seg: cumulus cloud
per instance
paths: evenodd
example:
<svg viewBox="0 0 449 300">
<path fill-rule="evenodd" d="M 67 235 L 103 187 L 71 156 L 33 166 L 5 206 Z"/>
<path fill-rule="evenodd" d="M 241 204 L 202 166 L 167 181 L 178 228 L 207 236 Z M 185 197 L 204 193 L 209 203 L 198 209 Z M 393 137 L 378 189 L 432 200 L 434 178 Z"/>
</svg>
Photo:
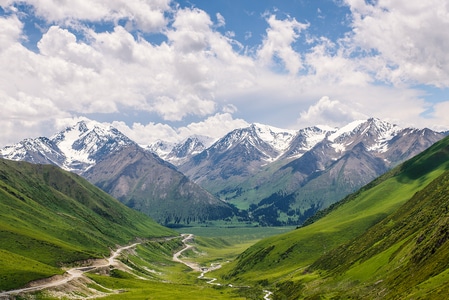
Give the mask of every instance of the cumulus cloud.
<svg viewBox="0 0 449 300">
<path fill-rule="evenodd" d="M 0 17 L 0 28 L 3 28 L 0 32 L 0 51 L 19 41 L 22 37 L 22 31 L 23 25 L 16 15 L 12 15 L 9 17 Z"/>
<path fill-rule="evenodd" d="M 331 84 L 335 86 L 354 86 L 363 87 L 373 82 L 374 81 L 366 65 L 374 65 L 376 62 L 370 59 L 369 62 L 367 57 L 359 58 L 351 57 L 351 53 L 346 53 L 346 49 L 322 36 L 305 56 L 305 64 L 308 69 L 308 80 L 318 85 L 324 84 Z"/>
<path fill-rule="evenodd" d="M 167 36 L 175 48 L 183 52 L 198 52 L 206 49 L 209 44 L 209 35 L 212 22 L 208 14 L 202 10 L 194 8 L 192 9 L 183 9 L 178 11 L 173 24 L 174 30 L 170 30 L 167 34 Z"/>
<path fill-rule="evenodd" d="M 111 124 L 128 137 L 136 142 L 141 145 L 148 145 L 155 141 L 160 140 L 171 142 L 178 142 L 179 140 L 178 132 L 173 128 L 166 124 L 157 123 L 151 122 L 145 125 L 138 122 L 133 124 L 129 126 L 125 123 L 121 121 L 115 121 Z"/>
<path fill-rule="evenodd" d="M 234 119 L 230 113 L 218 113 L 207 118 L 203 121 L 190 123 L 188 126 L 174 127 L 164 124 L 151 122 L 145 125 L 140 123 L 134 123 L 130 126 L 120 121 L 113 122 L 112 125 L 129 137 L 141 145 L 147 145 L 158 140 L 175 143 L 183 140 L 192 135 L 202 135 L 217 139 L 234 129 L 248 126 L 247 122 L 241 119 Z"/>
<path fill-rule="evenodd" d="M 150 1 L 140 0 L 114 0 L 110 1 L 98 0 L 89 0 L 67 1 L 63 2 L 56 0 L 26 0 L 21 2 L 33 7 L 35 15 L 44 19 L 49 23 L 66 24 L 66 25 L 80 21 L 100 22 L 105 21 L 116 23 L 120 21 L 125 20 L 128 26 L 140 30 L 147 32 L 159 30 L 166 25 L 167 21 L 163 13 L 170 9 L 170 4 L 171 0 L 154 0 Z M 3 0 L 1 6 L 9 8 L 19 1 L 9 0 Z"/>
<path fill-rule="evenodd" d="M 379 80 L 391 82 L 397 85 L 410 82 L 414 83 L 434 85 L 438 87 L 449 87 L 449 58 L 446 53 L 449 46 L 449 31 L 444 29 L 449 27 L 449 5 L 448 1 L 432 0 L 427 1 L 413 0 L 388 0 L 370 1 L 346 0 L 347 5 L 351 8 L 353 29 L 351 41 L 354 47 L 359 47 L 371 56 L 378 58 L 382 62 L 373 66 Z"/>
<path fill-rule="evenodd" d="M 315 104 L 309 107 L 307 111 L 300 112 L 300 117 L 298 123 L 305 127 L 319 124 L 323 124 L 337 127 L 358 119 L 365 119 L 369 116 L 359 112 L 355 107 L 351 107 L 337 100 L 332 100 L 328 97 L 324 96 Z"/>
<path fill-rule="evenodd" d="M 206 12 L 196 9 L 181 9 L 175 15 L 173 25 L 166 33 L 168 41 L 160 44 L 152 44 L 139 36 L 135 36 L 123 26 L 114 26 L 113 31 L 97 32 L 92 28 L 84 30 L 85 38 L 81 39 L 68 27 L 64 28 L 60 25 L 52 25 L 37 44 L 38 52 L 30 51 L 20 44 L 23 26 L 15 14 L 0 20 L 8 30 L 2 31 L 3 50 L 0 54 L 0 62 L 2 66 L 0 70 L 0 87 L 7 98 L 16 101 L 11 104 L 15 107 L 25 99 L 34 99 L 28 108 L 33 110 L 33 114 L 48 117 L 48 112 L 54 118 L 91 113 L 119 113 L 119 107 L 157 113 L 165 120 L 178 121 L 189 115 L 206 116 L 213 114 L 221 106 L 216 103 L 217 84 L 226 87 L 241 86 L 253 79 L 251 73 L 252 59 L 241 55 L 234 51 L 231 39 L 213 30 L 212 22 Z M 24 119 L 27 110 L 22 110 Z M 45 101 L 46 105 L 36 105 Z M 76 16 L 76 10 L 71 16 Z"/>
<path fill-rule="evenodd" d="M 185 127 L 182 127 L 178 129 L 180 135 L 184 138 L 195 134 L 209 136 L 217 139 L 223 136 L 227 133 L 237 128 L 241 128 L 245 127 L 249 125 L 245 120 L 241 119 L 234 119 L 230 113 L 218 113 L 200 122 L 195 122 L 190 124 Z"/>
<path fill-rule="evenodd" d="M 290 74 L 295 74 L 302 69 L 301 55 L 293 49 L 292 45 L 298 38 L 301 32 L 307 28 L 309 24 L 300 23 L 295 18 L 289 18 L 285 20 L 280 20 L 274 15 L 270 15 L 267 19 L 269 27 L 266 31 L 266 36 L 261 47 L 258 51 L 259 60 L 263 63 L 269 65 L 277 58 L 281 60 Z"/>
</svg>

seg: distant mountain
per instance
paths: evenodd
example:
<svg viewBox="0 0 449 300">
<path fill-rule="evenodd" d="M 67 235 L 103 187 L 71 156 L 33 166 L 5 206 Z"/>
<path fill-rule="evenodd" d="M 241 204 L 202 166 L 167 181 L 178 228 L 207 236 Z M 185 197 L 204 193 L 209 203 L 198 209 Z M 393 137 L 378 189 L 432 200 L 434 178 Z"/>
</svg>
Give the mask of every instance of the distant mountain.
<svg viewBox="0 0 449 300">
<path fill-rule="evenodd" d="M 77 175 L 62 170 L 56 166 L 33 164 L 0 159 L 0 261 L 1 271 L 0 290 L 8 290 L 24 286 L 30 281 L 65 273 L 60 267 L 77 261 L 108 256 L 111 248 L 129 243 L 137 238 L 146 238 L 177 235 L 176 233 L 158 224 L 145 215 L 129 208 Z"/>
<path fill-rule="evenodd" d="M 179 143 L 172 143 L 161 141 L 160 140 L 153 143 L 146 147 L 146 150 L 156 154 L 161 158 L 177 166 L 182 164 L 190 158 L 195 155 L 201 152 L 207 148 L 211 145 L 214 139 L 204 136 L 194 135 L 184 140 Z"/>
<path fill-rule="evenodd" d="M 232 208 L 209 193 L 176 170 L 173 166 L 141 148 L 134 142 L 113 127 L 93 121 L 81 121 L 74 126 L 69 127 L 49 138 L 27 139 L 15 145 L 6 147 L 1 150 L 2 156 L 7 159 L 25 161 L 33 163 L 52 164 L 79 174 L 131 207 L 143 212 L 152 217 L 162 224 L 186 224 L 192 222 L 227 218 L 233 215 Z M 190 151 L 194 151 L 201 146 L 192 139 L 190 145 L 186 144 L 186 149 L 178 148 L 178 153 L 186 154 Z M 176 153 L 172 149 L 170 153 Z"/>
<path fill-rule="evenodd" d="M 150 152 L 144 150 L 136 145 L 131 145 L 121 151 L 114 152 L 106 156 L 99 162 L 83 174 L 84 177 L 128 206 L 144 213 L 155 219 L 158 223 L 166 225 L 175 224 L 188 224 L 192 222 L 203 222 L 209 220 L 223 219 L 233 216 L 233 211 L 230 206 L 212 195 L 191 181 L 171 165 Z"/>
<path fill-rule="evenodd" d="M 255 174 L 259 173 L 262 167 L 274 161 L 283 154 L 290 144 L 295 135 L 295 131 L 288 130 L 284 130 L 260 124 L 254 124 L 249 127 L 234 130 L 220 139 L 207 149 L 196 155 L 180 166 L 179 169 L 192 179 L 213 193 L 219 193 L 221 190 L 235 187 L 238 183 Z"/>
<path fill-rule="evenodd" d="M 69 127 L 49 138 L 45 138 L 27 139 L 14 145 L 3 148 L 0 153 L 3 158 L 19 161 L 27 161 L 33 163 L 51 164 L 56 165 L 66 170 L 81 174 L 102 159 L 103 156 L 121 149 L 135 143 L 113 127 L 94 121 L 80 121 L 75 126 Z"/>
<path fill-rule="evenodd" d="M 449 291 L 447 276 L 449 269 L 449 220 L 448 216 L 449 198 L 449 138 L 444 138 L 423 152 L 372 181 L 361 189 L 324 211 L 306 226 L 279 236 L 275 236 L 262 240 L 239 255 L 238 259 L 230 264 L 224 277 L 228 280 L 263 283 L 278 299 L 308 299 L 327 298 L 350 299 L 444 299 Z"/>
<path fill-rule="evenodd" d="M 317 127 L 306 128 L 297 132 L 274 130 L 267 126 L 254 124 L 247 128 L 235 130 L 219 140 L 209 148 L 198 154 L 179 167 L 185 174 L 211 192 L 241 208 L 249 209 L 255 220 L 268 225 L 299 224 L 318 210 L 328 206 L 354 191 L 396 165 L 426 149 L 434 143 L 443 138 L 444 134 L 425 129 L 402 128 L 374 118 L 353 122 L 341 128 Z"/>
</svg>

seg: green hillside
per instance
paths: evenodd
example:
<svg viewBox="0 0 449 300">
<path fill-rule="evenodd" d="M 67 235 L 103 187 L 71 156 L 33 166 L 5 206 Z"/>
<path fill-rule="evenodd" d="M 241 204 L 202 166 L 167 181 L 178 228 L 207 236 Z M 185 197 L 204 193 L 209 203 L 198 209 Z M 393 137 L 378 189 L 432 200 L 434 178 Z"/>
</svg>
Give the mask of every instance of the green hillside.
<svg viewBox="0 0 449 300">
<path fill-rule="evenodd" d="M 329 272 L 326 279 L 322 283 L 335 293 L 346 296 L 355 295 L 367 298 L 383 297 L 404 299 L 413 298 L 425 294 L 427 299 L 433 298 L 438 299 L 449 292 L 449 242 L 449 177 L 448 170 L 423 189 L 417 193 L 399 209 L 379 223 L 372 227 L 360 237 L 331 251 L 319 259 L 311 266 L 310 270 L 325 270 Z M 342 283 L 356 287 L 349 291 L 343 290 L 338 286 Z M 318 292 L 314 290 L 311 294 Z"/>
<path fill-rule="evenodd" d="M 90 258 L 108 256 L 111 248 L 129 243 L 137 237 L 148 238 L 159 236 L 176 235 L 176 233 L 157 224 L 148 217 L 125 206 L 110 196 L 78 176 L 49 165 L 35 165 L 23 162 L 16 162 L 0 159 L 0 291 L 20 287 L 33 280 L 63 273 L 59 267 L 72 262 Z"/>
<path fill-rule="evenodd" d="M 402 284 L 410 274 L 416 273 L 419 267 L 428 268 L 428 271 L 422 271 L 416 280 L 410 282 L 424 284 L 431 275 L 443 273 L 428 285 L 433 286 L 445 279 L 446 264 L 440 265 L 442 257 L 448 257 L 446 251 L 446 208 L 449 204 L 449 197 L 447 191 L 449 176 L 446 171 L 449 167 L 449 139 L 446 138 L 419 155 L 382 176 L 321 214 L 321 218 L 306 226 L 285 234 L 266 239 L 256 244 L 240 255 L 238 259 L 221 271 L 222 277 L 238 281 L 251 281 L 277 288 L 276 294 L 281 298 L 293 299 L 307 295 L 311 297 L 321 295 L 334 296 L 342 294 L 347 297 L 342 291 L 353 291 L 352 296 L 358 297 L 359 287 L 369 283 L 374 284 L 373 280 L 384 280 L 387 289 L 395 290 L 395 284 L 406 289 Z M 408 264 L 406 259 L 412 259 L 423 264 Z M 408 253 L 409 257 L 395 256 L 391 256 L 398 253 Z M 418 212 L 423 214 L 414 224 L 410 221 L 419 216 Z M 435 256 L 427 254 L 432 251 L 441 253 Z M 384 278 L 385 273 L 392 277 L 390 281 Z M 431 273 L 438 262 L 439 269 Z M 397 264 L 393 266 L 388 263 L 390 260 Z M 377 267 L 387 265 L 377 272 Z M 396 281 L 394 276 L 403 276 Z"/>
</svg>

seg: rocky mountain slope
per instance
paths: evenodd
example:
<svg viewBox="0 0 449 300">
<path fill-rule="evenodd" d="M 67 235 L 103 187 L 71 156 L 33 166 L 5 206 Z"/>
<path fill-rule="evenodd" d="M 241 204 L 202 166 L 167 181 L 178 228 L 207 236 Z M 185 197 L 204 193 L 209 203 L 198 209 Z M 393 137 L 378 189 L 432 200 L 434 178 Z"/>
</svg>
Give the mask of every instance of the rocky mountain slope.
<svg viewBox="0 0 449 300">
<path fill-rule="evenodd" d="M 192 222 L 203 222 L 209 220 L 223 219 L 234 216 L 231 207 L 191 181 L 171 165 L 150 152 L 144 150 L 136 145 L 131 145 L 121 151 L 114 152 L 106 156 L 99 162 L 83 174 L 84 177 L 128 206 L 144 213 L 155 219 L 158 223 L 166 225 L 181 224 L 188 224 Z"/>
</svg>

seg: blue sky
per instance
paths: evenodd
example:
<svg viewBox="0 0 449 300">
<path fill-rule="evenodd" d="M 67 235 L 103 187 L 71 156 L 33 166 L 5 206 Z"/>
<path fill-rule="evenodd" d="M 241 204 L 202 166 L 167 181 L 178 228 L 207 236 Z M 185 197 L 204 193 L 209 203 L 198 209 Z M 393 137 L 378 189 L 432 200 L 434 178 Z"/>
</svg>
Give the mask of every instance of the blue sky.
<svg viewBox="0 0 449 300">
<path fill-rule="evenodd" d="M 253 46 L 258 46 L 266 33 L 267 25 L 264 15 L 269 14 L 275 14 L 282 19 L 288 16 L 304 23 L 311 23 L 308 32 L 312 35 L 319 36 L 323 35 L 333 39 L 341 38 L 348 29 L 349 31 L 347 16 L 350 12 L 347 6 L 339 5 L 331 0 L 300 1 L 296 0 L 290 1 L 261 1 L 251 0 L 235 1 L 231 0 L 223 1 L 211 1 L 204 0 L 200 1 L 183 1 L 177 2 L 184 7 L 195 7 L 207 11 L 214 19 L 218 13 L 223 16 L 226 21 L 226 25 L 219 29 L 223 34 L 227 31 L 231 31 L 235 33 L 235 38 L 246 45 Z M 298 51 L 308 49 L 302 45 L 305 39 L 301 39 L 294 45 Z"/>
<path fill-rule="evenodd" d="M 449 130 L 449 88 L 449 3 L 441 0 L 420 1 L 416 0 L 298 0 L 294 1 L 242 0 L 200 0 L 182 1 L 160 0 L 79 0 L 62 3 L 56 0 L 0 0 L 0 100 L 4 109 L 0 111 L 0 146 L 11 144 L 28 137 L 48 136 L 84 118 L 110 123 L 141 144 L 148 144 L 158 139 L 179 141 L 194 133 L 218 137 L 233 129 L 256 122 L 283 128 L 296 129 L 318 124 L 340 126 L 357 119 L 376 117 L 403 126 L 428 127 L 438 130 Z"/>
</svg>

